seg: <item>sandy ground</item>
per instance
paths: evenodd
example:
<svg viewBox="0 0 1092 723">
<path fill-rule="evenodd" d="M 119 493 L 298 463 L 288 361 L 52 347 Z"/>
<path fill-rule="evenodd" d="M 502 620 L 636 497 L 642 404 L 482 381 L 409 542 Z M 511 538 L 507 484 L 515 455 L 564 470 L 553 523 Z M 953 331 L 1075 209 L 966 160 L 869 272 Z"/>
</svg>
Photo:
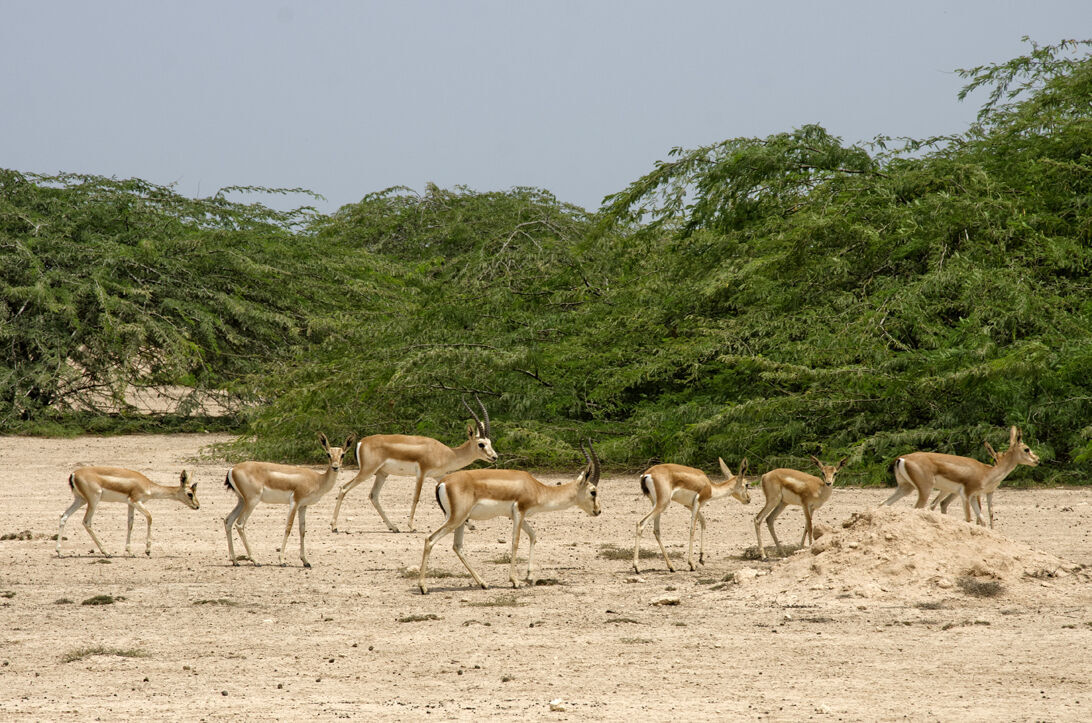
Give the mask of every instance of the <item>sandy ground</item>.
<svg viewBox="0 0 1092 723">
<path fill-rule="evenodd" d="M 925 517 L 900 502 L 903 514 L 843 530 L 839 523 L 880 503 L 887 490 L 841 488 L 817 517 L 845 536 L 819 556 L 806 550 L 783 561 L 754 562 L 740 556 L 754 542 L 751 517 L 761 506 L 761 491 L 746 509 L 728 498 L 707 506 L 706 565 L 695 572 L 667 573 L 661 559 L 644 559 L 639 577 L 622 561 L 603 556 L 604 543 L 631 550 L 634 522 L 649 509 L 632 478 L 608 478 L 600 485 L 604 515 L 592 519 L 575 508 L 536 519 L 538 574 L 554 584 L 516 590 L 506 586 L 508 521 L 488 521 L 466 535 L 466 552 L 492 588 L 473 589 L 446 538 L 433 553 L 430 568 L 459 576 L 432 578 L 432 594 L 422 597 L 405 571 L 419 564 L 424 535 L 442 520 L 427 484 L 415 533 L 389 534 L 367 500 L 366 485 L 347 496 L 338 535 L 328 531 L 334 492 L 311 509 L 307 539 L 312 570 L 300 567 L 296 535 L 289 544 L 289 567 L 274 565 L 287 508 L 261 505 L 250 520 L 250 538 L 262 567 L 228 565 L 223 520 L 235 499 L 222 485 L 226 465 L 195 460 L 212 436 L 176 435 L 64 440 L 0 438 L 0 534 L 29 531 L 33 539 L 0 541 L 0 711 L 6 720 L 336 718 L 385 719 L 423 718 L 692 719 L 702 716 L 783 720 L 1092 720 L 1092 583 L 1074 565 L 1092 566 L 1092 488 L 998 492 L 996 533 L 970 534 L 936 519 L 927 522 L 944 535 L 921 537 Z M 68 521 L 60 559 L 50 538 L 71 498 L 65 479 L 74 465 L 98 463 L 131 467 L 170 484 L 184 465 L 196 473 L 201 510 L 154 500 L 153 557 L 143 557 L 144 528 L 138 514 L 132 557 L 95 555 L 78 513 Z M 976 559 L 1004 584 L 997 598 L 972 597 L 951 584 L 969 559 Z M 126 507 L 104 503 L 94 524 L 108 550 L 123 552 Z M 409 479 L 390 478 L 382 496 L 392 520 L 405 527 L 411 493 Z M 687 514 L 677 505 L 663 517 L 668 551 L 685 553 Z M 778 521 L 782 542 L 798 541 L 803 516 L 791 508 Z M 89 646 L 141 653 L 142 658 L 97 654 L 64 663 L 64 657 Z M 114 605 L 81 605 L 96 594 L 116 596 Z M 663 595 L 678 597 L 677 606 L 651 605 Z M 1056 576 L 1041 567 L 1057 557 Z M 650 528 L 642 547 L 655 548 Z"/>
</svg>

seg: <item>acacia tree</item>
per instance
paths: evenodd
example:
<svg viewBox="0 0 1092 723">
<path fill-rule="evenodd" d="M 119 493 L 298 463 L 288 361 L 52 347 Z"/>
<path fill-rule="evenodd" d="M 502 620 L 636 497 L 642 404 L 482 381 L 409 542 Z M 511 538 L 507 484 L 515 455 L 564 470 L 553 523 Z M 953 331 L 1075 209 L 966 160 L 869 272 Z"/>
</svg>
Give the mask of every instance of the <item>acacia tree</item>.
<svg viewBox="0 0 1092 723">
<path fill-rule="evenodd" d="M 0 428 L 77 408 L 102 413 L 128 408 L 128 393 L 135 387 L 185 384 L 191 393 L 179 397 L 177 411 L 188 412 L 202 392 L 233 392 L 222 397 L 233 400 L 235 380 L 310 335 L 322 333 L 323 324 L 313 325 L 314 305 L 332 295 L 306 281 L 323 262 L 308 236 L 297 232 L 313 214 L 306 209 L 284 212 L 228 201 L 226 190 L 208 199 L 187 199 L 169 188 L 140 181 L 77 175 L 44 176 L 0 170 Z"/>
</svg>

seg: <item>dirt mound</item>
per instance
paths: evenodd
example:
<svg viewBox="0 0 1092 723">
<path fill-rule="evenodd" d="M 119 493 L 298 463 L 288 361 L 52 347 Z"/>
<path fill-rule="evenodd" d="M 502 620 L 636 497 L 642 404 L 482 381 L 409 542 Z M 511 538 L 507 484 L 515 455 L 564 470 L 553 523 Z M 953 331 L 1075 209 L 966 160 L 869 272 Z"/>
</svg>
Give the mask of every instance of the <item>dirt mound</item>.
<svg viewBox="0 0 1092 723">
<path fill-rule="evenodd" d="M 774 566 L 767 575 L 752 576 L 742 570 L 736 577 L 746 591 L 759 595 L 776 595 L 785 604 L 816 597 L 900 599 L 910 601 L 957 594 L 980 597 L 1039 597 L 1070 594 L 1070 584 L 1087 585 L 1092 579 L 1082 567 L 1009 539 L 999 533 L 932 512 L 882 507 L 855 514 L 813 545 Z"/>
</svg>

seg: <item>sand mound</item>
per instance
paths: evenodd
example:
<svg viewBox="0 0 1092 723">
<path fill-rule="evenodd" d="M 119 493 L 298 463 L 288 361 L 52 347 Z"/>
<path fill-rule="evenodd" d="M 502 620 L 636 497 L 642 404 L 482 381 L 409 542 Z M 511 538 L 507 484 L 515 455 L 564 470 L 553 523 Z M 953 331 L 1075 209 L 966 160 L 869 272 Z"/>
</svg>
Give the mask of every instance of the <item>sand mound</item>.
<svg viewBox="0 0 1092 723">
<path fill-rule="evenodd" d="M 773 567 L 768 574 L 753 576 L 744 570 L 737 577 L 742 589 L 760 595 L 779 595 L 781 602 L 789 603 L 817 597 L 896 598 L 909 601 L 952 595 L 976 597 L 1033 596 L 1066 594 L 1059 586 L 1086 585 L 1092 578 L 1080 566 L 1035 550 L 991 530 L 928 511 L 883 507 L 854 514 L 814 544 Z"/>
</svg>

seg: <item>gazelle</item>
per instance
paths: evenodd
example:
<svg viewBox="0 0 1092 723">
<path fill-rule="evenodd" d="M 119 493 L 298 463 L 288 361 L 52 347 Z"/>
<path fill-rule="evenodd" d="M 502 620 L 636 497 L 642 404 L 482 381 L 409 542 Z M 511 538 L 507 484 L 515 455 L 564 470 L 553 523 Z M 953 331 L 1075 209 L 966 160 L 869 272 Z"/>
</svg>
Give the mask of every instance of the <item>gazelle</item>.
<svg viewBox="0 0 1092 723">
<path fill-rule="evenodd" d="M 459 447 L 450 447 L 430 437 L 387 434 L 367 436 L 359 441 L 356 452 L 360 470 L 353 479 L 341 486 L 338 493 L 330 529 L 337 533 L 337 522 L 342 503 L 347 493 L 374 474 L 375 478 L 369 496 L 373 505 L 391 532 L 399 532 L 398 528 L 389 520 L 379 501 L 379 495 L 388 475 L 415 475 L 416 483 L 409 519 L 409 531 L 415 531 L 414 518 L 425 477 L 436 478 L 464 467 L 478 460 L 493 462 L 499 457 L 492 447 L 489 415 L 479 398 L 475 395 L 484 417 L 483 422 L 463 400 L 464 404 L 475 420 L 475 424 L 467 427 L 467 440 Z"/>
<path fill-rule="evenodd" d="M 534 586 L 533 557 L 536 535 L 527 518 L 538 513 L 560 510 L 576 505 L 593 517 L 601 515 L 601 508 L 596 494 L 600 475 L 600 463 L 589 441 L 589 452 L 584 452 L 587 465 L 573 482 L 551 486 L 543 484 L 526 472 L 513 470 L 485 469 L 457 471 L 444 477 L 436 487 L 437 500 L 446 517 L 446 521 L 425 540 L 418 584 L 423 595 L 429 591 L 425 583 L 428 558 L 435 543 L 446 534 L 454 532 L 453 550 L 482 589 L 488 587 L 462 554 L 462 543 L 468 519 L 483 520 L 506 515 L 513 520 L 510 554 L 509 580 L 515 588 L 521 587 L 515 572 L 520 531 L 526 532 L 529 539 L 527 580 Z"/>
<path fill-rule="evenodd" d="M 984 526 L 979 499 L 982 494 L 986 495 L 992 523 L 992 494 L 1003 480 L 1019 465 L 1037 466 L 1041 460 L 1022 440 L 1022 433 L 1015 425 L 1010 430 L 1010 447 L 998 455 L 989 448 L 995 456 L 995 466 L 988 465 L 971 458 L 932 452 L 916 452 L 901 456 L 895 460 L 894 472 L 899 487 L 882 505 L 891 505 L 912 491 L 918 492 L 915 508 L 924 507 L 933 488 L 937 488 L 946 494 L 942 502 L 942 510 L 946 508 L 950 493 L 958 494 L 963 501 L 965 520 L 971 523 L 971 510 L 974 510 L 977 524 Z"/>
<path fill-rule="evenodd" d="M 663 545 L 660 532 L 660 516 L 673 500 L 691 510 L 689 545 L 687 560 L 690 570 L 696 569 L 692 561 L 692 553 L 696 522 L 700 524 L 701 530 L 699 553 L 699 563 L 704 565 L 704 540 L 706 521 L 701 509 L 708 501 L 726 496 L 732 496 L 743 504 L 749 504 L 750 498 L 744 477 L 748 464 L 746 459 L 741 461 L 738 473 L 734 475 L 723 459 L 717 458 L 726 480 L 720 483 L 712 483 L 704 472 L 695 468 L 674 464 L 659 464 L 649 468 L 640 477 L 641 491 L 653 504 L 652 510 L 637 523 L 633 557 L 633 569 L 639 573 L 638 561 L 640 540 L 644 528 L 649 520 L 653 520 L 653 532 L 669 571 L 675 571 Z"/>
<path fill-rule="evenodd" d="M 765 521 L 779 554 L 783 557 L 783 551 L 775 531 L 774 522 L 787 505 L 801 506 L 804 512 L 805 526 L 800 545 L 802 548 L 809 539 L 814 543 L 813 514 L 830 498 L 837 473 L 845 466 L 849 457 L 843 457 L 836 466 L 825 465 L 816 456 L 808 455 L 822 472 L 822 478 L 792 469 L 778 468 L 763 474 L 761 481 L 766 500 L 763 509 L 755 516 L 754 523 L 760 559 L 768 559 L 761 537 L 761 523 Z"/>
<path fill-rule="evenodd" d="M 958 497 L 958 492 L 948 492 L 942 489 L 938 491 L 934 500 L 929 506 L 929 510 L 935 510 L 939 504 L 941 514 L 946 514 L 951 502 Z M 996 485 L 995 488 L 986 492 L 986 503 L 988 510 L 989 527 L 993 529 L 994 518 L 992 506 L 993 493 L 996 489 Z M 998 460 L 999 455 L 990 444 L 988 441 L 984 441 L 984 445 L 989 453 L 995 466 Z M 978 496 L 981 503 L 981 492 Z"/>
<path fill-rule="evenodd" d="M 152 516 L 143 503 L 149 499 L 174 499 L 193 509 L 200 509 L 196 493 L 196 482 L 190 482 L 188 471 L 182 470 L 180 477 L 180 484 L 176 486 L 159 485 L 140 473 L 129 469 L 109 467 L 82 467 L 70 474 L 68 481 L 74 497 L 73 502 L 60 518 L 56 549 L 56 554 L 60 557 L 63 532 L 67 519 L 85 503 L 88 508 L 84 516 L 83 525 L 99 550 L 105 557 L 110 557 L 92 528 L 91 523 L 99 502 L 125 502 L 128 506 L 128 522 L 125 552 L 131 554 L 131 539 L 135 510 L 139 510 L 147 519 L 146 555 L 151 556 L 151 538 Z"/>
<path fill-rule="evenodd" d="M 284 566 L 287 543 L 297 511 L 299 516 L 300 557 L 304 567 L 311 567 L 305 552 L 306 509 L 324 496 L 335 484 L 345 450 L 352 448 L 353 437 L 349 436 L 342 447 L 331 447 L 325 434 L 319 434 L 319 440 L 328 457 L 327 468 L 321 472 L 306 468 L 273 463 L 250 461 L 235 465 L 227 474 L 224 485 L 238 496 L 238 503 L 224 520 L 230 558 L 233 565 L 238 566 L 233 544 L 232 527 L 236 528 L 252 563 L 258 565 L 244 532 L 247 520 L 260 502 L 289 505 L 289 511 L 279 558 L 280 565 Z"/>
</svg>

